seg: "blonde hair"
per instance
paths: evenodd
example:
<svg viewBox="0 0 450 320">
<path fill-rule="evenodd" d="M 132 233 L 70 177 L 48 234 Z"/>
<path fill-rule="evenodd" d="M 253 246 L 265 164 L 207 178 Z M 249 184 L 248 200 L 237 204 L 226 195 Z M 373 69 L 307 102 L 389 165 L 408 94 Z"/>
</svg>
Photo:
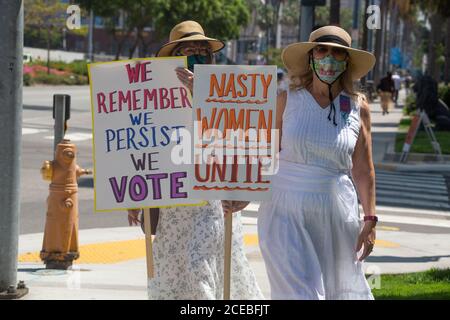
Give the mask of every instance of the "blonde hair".
<svg viewBox="0 0 450 320">
<path fill-rule="evenodd" d="M 345 92 L 354 100 L 365 99 L 364 94 L 357 89 L 356 82 L 352 80 L 351 73 L 351 68 L 349 62 L 347 69 L 344 73 L 339 79 L 339 83 Z M 302 73 L 296 73 L 289 71 L 289 77 L 290 81 L 289 88 L 292 90 L 297 90 L 309 87 L 313 81 L 313 71 L 308 63 L 309 68 L 306 72 Z"/>
</svg>

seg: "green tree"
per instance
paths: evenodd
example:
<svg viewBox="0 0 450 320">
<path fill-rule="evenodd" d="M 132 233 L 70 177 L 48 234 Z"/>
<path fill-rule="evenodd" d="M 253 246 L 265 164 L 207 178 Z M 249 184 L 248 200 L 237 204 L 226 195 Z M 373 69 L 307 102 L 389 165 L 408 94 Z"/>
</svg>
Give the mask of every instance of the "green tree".
<svg viewBox="0 0 450 320">
<path fill-rule="evenodd" d="M 256 11 L 257 19 L 257 23 L 260 28 L 265 31 L 268 48 L 272 47 L 276 47 L 277 37 L 277 28 L 281 25 L 288 25 L 295 21 L 298 23 L 299 13 L 299 1 L 295 0 L 265 0 L 264 3 L 260 0 L 249 0 L 247 1 L 249 8 Z"/>
<path fill-rule="evenodd" d="M 158 15 L 158 10 L 164 2 L 163 0 L 136 0 L 132 1 L 124 0 L 106 0 L 102 1 L 84 0 L 79 0 L 80 5 L 88 11 L 92 9 L 95 15 L 103 18 L 105 27 L 112 36 L 117 44 L 116 55 L 116 61 L 122 53 L 124 45 L 127 40 L 131 40 L 132 44 L 129 49 L 128 55 L 131 59 L 140 43 L 145 44 L 144 29 L 153 25 L 155 17 Z M 121 13 L 124 17 L 124 28 L 117 28 L 117 22 Z"/>
<path fill-rule="evenodd" d="M 415 8 L 421 10 L 428 20 L 431 28 L 429 35 L 424 41 L 428 43 L 427 47 L 428 59 L 428 72 L 436 81 L 440 80 L 441 63 L 444 63 L 442 58 L 445 53 L 445 75 L 446 81 L 449 81 L 450 53 L 450 33 L 449 29 L 450 21 L 450 1 L 446 0 L 435 0 L 431 1 L 423 0 L 408 0 L 411 8 Z M 400 2 L 400 0 L 395 0 L 396 2 Z M 444 30 L 443 26 L 446 26 L 445 31 Z M 445 44 L 445 50 L 442 48 Z"/>
<path fill-rule="evenodd" d="M 282 49 L 276 48 L 270 48 L 265 52 L 264 56 L 266 59 L 268 65 L 276 65 L 280 68 L 284 68 L 284 66 L 283 62 L 281 58 Z"/>
<path fill-rule="evenodd" d="M 286 0 L 284 6 L 283 5 L 282 21 L 281 21 L 283 25 L 288 26 L 298 26 L 299 24 L 300 8 L 299 1 L 297 0 Z"/>
<path fill-rule="evenodd" d="M 179 23 L 185 20 L 194 20 L 200 23 L 208 36 L 217 38 L 225 41 L 238 38 L 240 33 L 241 27 L 247 25 L 249 18 L 249 11 L 245 0 L 166 0 L 160 2 L 157 9 L 157 15 L 155 19 L 155 29 L 161 37 L 167 37 L 174 26 Z"/>
<path fill-rule="evenodd" d="M 146 27 L 153 27 L 158 38 L 163 38 L 167 37 L 174 25 L 184 20 L 196 20 L 205 28 L 207 35 L 225 40 L 239 37 L 240 27 L 246 24 L 249 18 L 249 13 L 244 0 L 198 0 L 194 1 L 184 0 L 106 0 L 102 1 L 80 0 L 79 2 L 83 8 L 88 9 L 92 8 L 95 14 L 104 18 L 106 27 L 112 35 L 117 44 L 116 59 L 121 55 L 125 41 L 131 40 L 132 44 L 127 55 L 132 58 L 137 47 L 141 44 L 145 49 L 149 43 L 145 30 Z M 117 29 L 116 24 L 119 12 L 123 14 L 125 25 L 123 29 Z"/>
<path fill-rule="evenodd" d="M 28 30 L 32 29 L 40 31 L 43 30 L 43 36 L 47 45 L 47 73 L 50 74 L 50 51 L 52 40 L 56 38 L 51 36 L 56 33 L 58 34 L 64 28 L 66 20 L 65 14 L 66 6 L 58 0 L 25 0 L 24 5 L 24 15 L 25 29 Z"/>
<path fill-rule="evenodd" d="M 330 17 L 330 9 L 325 6 L 315 7 L 315 24 L 323 26 L 328 25 L 331 18 Z M 341 22 L 339 25 L 348 32 L 351 33 L 353 17 L 352 19 L 352 10 L 348 8 L 344 8 L 340 10 L 339 14 L 340 16 L 339 21 Z"/>
</svg>

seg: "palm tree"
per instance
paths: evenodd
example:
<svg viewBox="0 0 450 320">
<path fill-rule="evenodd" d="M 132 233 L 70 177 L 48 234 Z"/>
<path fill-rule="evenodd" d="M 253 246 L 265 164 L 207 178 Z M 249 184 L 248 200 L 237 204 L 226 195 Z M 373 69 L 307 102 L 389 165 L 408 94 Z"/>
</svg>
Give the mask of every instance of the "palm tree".
<svg viewBox="0 0 450 320">
<path fill-rule="evenodd" d="M 381 29 L 376 29 L 375 42 L 375 52 L 374 52 L 376 59 L 377 63 L 374 69 L 374 82 L 377 84 L 381 78 L 383 71 L 384 73 L 383 67 L 384 63 L 383 63 L 385 56 L 383 48 L 383 39 L 386 35 L 386 21 L 388 10 L 390 0 L 380 0 L 381 12 Z"/>
<path fill-rule="evenodd" d="M 440 81 L 440 73 L 439 66 L 437 63 L 437 48 L 439 43 L 444 43 L 444 40 L 442 36 L 442 27 L 446 21 L 448 27 L 450 23 L 450 2 L 447 0 L 436 0 L 432 1 L 422 0 L 413 0 L 412 4 L 418 7 L 428 18 L 431 27 L 430 36 L 428 40 L 428 72 L 436 81 Z M 446 35 L 446 39 L 445 43 L 446 47 L 445 53 L 446 59 L 445 76 L 447 82 L 449 79 L 449 71 L 448 71 L 450 63 L 450 32 L 447 26 Z"/>
<path fill-rule="evenodd" d="M 331 0 L 330 9 L 330 25 L 339 25 L 340 23 L 340 0 Z"/>
</svg>

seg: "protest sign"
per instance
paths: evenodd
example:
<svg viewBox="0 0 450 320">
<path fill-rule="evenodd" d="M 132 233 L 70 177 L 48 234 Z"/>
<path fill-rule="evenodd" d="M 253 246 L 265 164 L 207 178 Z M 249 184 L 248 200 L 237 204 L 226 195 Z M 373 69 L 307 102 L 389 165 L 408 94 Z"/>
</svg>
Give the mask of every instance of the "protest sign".
<svg viewBox="0 0 450 320">
<path fill-rule="evenodd" d="M 207 199 L 238 200 L 261 200 L 269 198 L 271 193 L 271 174 L 275 173 L 276 167 L 276 156 L 278 149 L 278 134 L 275 127 L 277 79 L 275 66 L 241 66 L 195 65 L 193 113 L 194 128 L 192 132 L 194 149 L 193 156 L 194 166 L 191 167 L 191 195 L 196 198 Z"/>
<path fill-rule="evenodd" d="M 186 57 L 140 59 L 103 63 L 89 64 L 93 129 L 94 176 L 95 211 L 122 210 L 132 208 L 160 207 L 178 205 L 198 205 L 204 203 L 191 197 L 186 183 L 189 164 L 172 162 L 171 152 L 174 146 L 182 142 L 182 132 L 190 126 L 192 114 L 191 97 L 188 89 L 181 84 L 175 73 L 176 67 L 186 67 Z"/>
</svg>

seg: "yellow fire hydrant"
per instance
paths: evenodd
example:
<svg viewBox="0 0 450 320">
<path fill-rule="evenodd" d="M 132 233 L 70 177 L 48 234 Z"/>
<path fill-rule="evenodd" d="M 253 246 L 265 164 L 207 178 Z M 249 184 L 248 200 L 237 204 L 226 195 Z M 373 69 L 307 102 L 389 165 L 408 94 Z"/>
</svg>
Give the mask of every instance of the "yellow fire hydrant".
<svg viewBox="0 0 450 320">
<path fill-rule="evenodd" d="M 55 157 L 53 161 L 45 161 L 41 169 L 42 179 L 51 181 L 49 188 L 49 195 L 47 199 L 47 210 L 45 230 L 43 242 L 43 246 L 40 257 L 46 265 L 46 269 L 68 269 L 79 256 L 78 243 L 78 185 L 77 180 L 80 176 L 93 173 L 91 171 L 80 168 L 76 163 L 76 146 L 70 142 L 70 140 L 64 139 L 57 146 L 55 153 Z"/>
</svg>

